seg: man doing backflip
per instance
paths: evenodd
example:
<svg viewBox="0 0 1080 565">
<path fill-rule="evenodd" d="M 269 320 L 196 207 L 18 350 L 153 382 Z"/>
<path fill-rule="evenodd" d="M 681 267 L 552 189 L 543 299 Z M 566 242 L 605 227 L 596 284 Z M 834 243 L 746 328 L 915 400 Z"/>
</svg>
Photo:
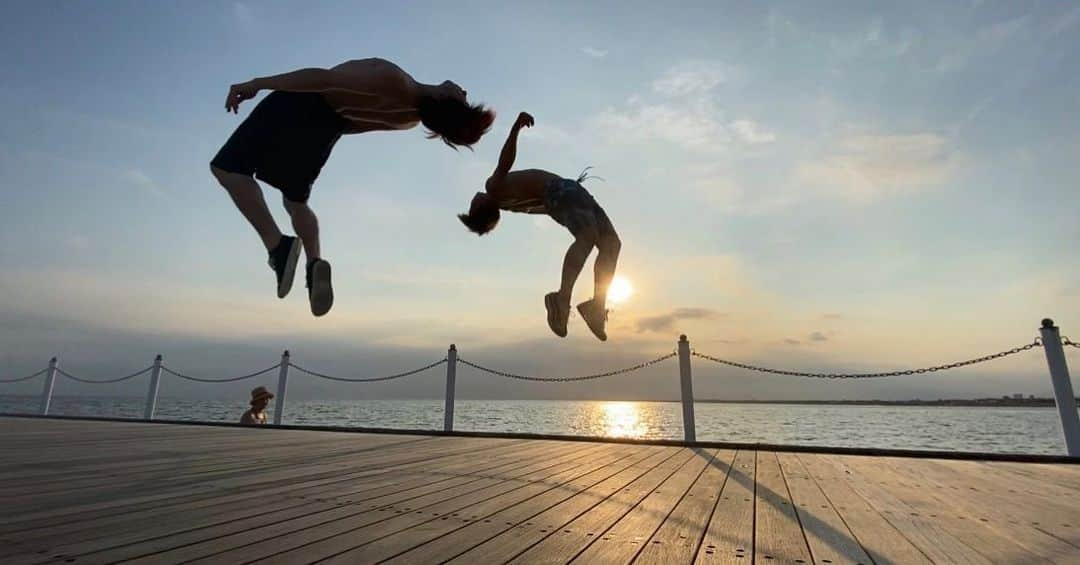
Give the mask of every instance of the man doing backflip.
<svg viewBox="0 0 1080 565">
<path fill-rule="evenodd" d="M 578 305 L 577 309 L 592 332 L 601 340 L 606 340 L 606 296 L 616 268 L 621 242 L 608 216 L 581 184 L 585 174 L 574 181 L 541 169 L 511 170 L 516 157 L 517 138 L 522 127 L 531 127 L 534 123 L 533 117 L 523 111 L 517 119 L 502 150 L 497 167 L 486 183 L 484 192 L 479 192 L 473 197 L 468 213 L 459 215 L 459 219 L 473 232 L 481 236 L 492 230 L 500 219 L 500 210 L 533 214 L 546 214 L 568 229 L 575 239 L 565 254 L 559 291 L 547 293 L 544 299 L 549 327 L 560 337 L 566 337 L 572 288 L 594 246 L 599 250 L 594 267 L 594 297 Z"/>
<path fill-rule="evenodd" d="M 276 275 L 278 298 L 284 298 L 291 288 L 302 243 L 307 259 L 306 275 L 311 311 L 316 316 L 324 315 L 333 305 L 330 264 L 320 256 L 318 219 L 307 203 L 314 182 L 340 136 L 375 131 L 409 130 L 422 123 L 429 131 L 428 138 L 438 138 L 451 147 L 474 145 L 494 121 L 494 113 L 481 105 L 468 104 L 465 90 L 449 80 L 439 84 L 421 84 L 392 62 L 376 58 L 347 61 L 330 69 L 309 68 L 235 84 L 229 90 L 225 108 L 236 113 L 241 102 L 253 98 L 261 90 L 273 91 L 258 104 L 211 161 L 211 171 L 259 235 L 269 254 L 269 262 Z M 282 234 L 271 216 L 256 178 L 280 190 L 297 237 Z"/>
</svg>

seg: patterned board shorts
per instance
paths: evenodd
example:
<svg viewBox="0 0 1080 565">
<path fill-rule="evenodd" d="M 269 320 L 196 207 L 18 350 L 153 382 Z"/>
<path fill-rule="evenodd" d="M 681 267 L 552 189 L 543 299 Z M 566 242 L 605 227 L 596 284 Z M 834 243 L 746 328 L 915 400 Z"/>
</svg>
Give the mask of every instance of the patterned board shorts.
<svg viewBox="0 0 1080 565">
<path fill-rule="evenodd" d="M 615 233 L 613 225 L 603 209 L 599 205 L 588 191 L 577 181 L 563 178 L 550 180 L 545 188 L 544 203 L 550 216 L 557 222 L 567 228 L 573 235 L 577 236 L 584 232 L 595 230 L 596 235 L 601 237 Z"/>
</svg>

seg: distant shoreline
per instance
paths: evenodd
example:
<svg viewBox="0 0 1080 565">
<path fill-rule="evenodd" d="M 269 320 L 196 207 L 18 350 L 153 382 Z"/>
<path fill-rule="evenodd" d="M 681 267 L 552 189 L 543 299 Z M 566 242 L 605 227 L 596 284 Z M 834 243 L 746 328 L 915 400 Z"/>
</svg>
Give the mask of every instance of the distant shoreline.
<svg viewBox="0 0 1080 565">
<path fill-rule="evenodd" d="M 977 407 L 1055 407 L 1055 402 L 1053 398 L 1026 398 L 1022 399 L 1010 398 L 985 398 L 981 399 L 895 400 L 760 400 L 731 400 L 709 399 L 694 399 L 698 403 L 735 404 L 771 404 L 794 405 L 839 405 L 848 406 L 852 405 L 875 406 L 914 406 Z M 1080 408 L 1080 398 L 1076 398 L 1077 404 Z"/>
<path fill-rule="evenodd" d="M 704 404 L 786 405 L 861 406 L 911 406 L 934 407 L 1036 407 L 1040 408 L 1055 407 L 1054 398 L 980 398 L 982 399 L 892 400 L 873 399 L 869 400 L 740 400 L 718 399 L 695 399 L 695 403 Z M 680 403 L 680 399 L 576 399 L 551 399 L 535 398 L 531 399 L 511 398 L 501 399 L 461 399 L 472 402 L 499 401 L 574 402 L 633 402 Z M 381 398 L 359 399 L 305 399 L 299 402 L 357 402 L 365 400 L 378 401 L 412 401 L 443 402 L 443 398 Z M 54 399 L 96 399 L 125 400 L 141 402 L 142 396 L 55 395 Z M 33 394 L 8 394 L 0 393 L 0 398 L 16 398 L 36 402 L 40 395 Z M 190 401 L 220 401 L 220 399 L 189 397 L 163 397 L 162 398 Z M 1080 397 L 1076 404 L 1080 409 Z"/>
</svg>

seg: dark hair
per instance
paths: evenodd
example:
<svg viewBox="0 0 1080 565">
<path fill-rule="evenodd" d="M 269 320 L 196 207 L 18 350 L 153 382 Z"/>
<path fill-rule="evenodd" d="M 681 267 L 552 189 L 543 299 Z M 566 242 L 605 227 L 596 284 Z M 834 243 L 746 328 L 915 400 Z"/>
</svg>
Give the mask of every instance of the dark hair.
<svg viewBox="0 0 1080 565">
<path fill-rule="evenodd" d="M 500 218 L 500 211 L 494 199 L 489 197 L 485 198 L 474 199 L 467 214 L 459 214 L 458 218 L 469 230 L 481 236 L 486 234 L 495 228 Z"/>
<path fill-rule="evenodd" d="M 419 102 L 418 111 L 421 122 L 428 130 L 428 139 L 439 138 L 449 146 L 456 149 L 460 144 L 470 148 L 490 129 L 495 117 L 495 113 L 481 104 L 471 105 L 459 99 L 426 97 Z"/>
</svg>

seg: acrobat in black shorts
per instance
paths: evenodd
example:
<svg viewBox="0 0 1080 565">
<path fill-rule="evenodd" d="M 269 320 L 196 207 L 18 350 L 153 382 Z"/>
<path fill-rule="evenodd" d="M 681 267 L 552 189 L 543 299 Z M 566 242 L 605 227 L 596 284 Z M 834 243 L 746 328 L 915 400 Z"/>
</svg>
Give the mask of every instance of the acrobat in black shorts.
<svg viewBox="0 0 1080 565">
<path fill-rule="evenodd" d="M 212 160 L 211 165 L 228 172 L 254 176 L 280 190 L 287 200 L 300 203 L 307 202 L 313 184 L 327 160 L 336 142 L 345 130 L 346 121 L 333 110 L 320 93 L 274 91 L 264 98 L 234 132 Z"/>
</svg>

